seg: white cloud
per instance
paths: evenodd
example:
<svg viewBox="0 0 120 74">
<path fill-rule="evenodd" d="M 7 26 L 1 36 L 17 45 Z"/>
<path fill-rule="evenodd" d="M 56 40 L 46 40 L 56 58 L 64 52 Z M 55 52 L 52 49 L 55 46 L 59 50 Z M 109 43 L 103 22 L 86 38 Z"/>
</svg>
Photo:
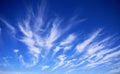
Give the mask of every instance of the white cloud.
<svg viewBox="0 0 120 74">
<path fill-rule="evenodd" d="M 40 5 L 39 7 L 38 5 L 38 13 L 36 17 L 35 16 L 35 20 L 34 29 L 35 27 L 34 31 L 37 32 L 38 32 L 42 30 L 41 27 L 44 23 L 45 22 L 44 19 L 46 16 L 45 15 L 46 11 L 45 13 L 47 5 L 47 4 L 46 0 L 42 0 L 41 4 Z"/>
<path fill-rule="evenodd" d="M 75 71 L 75 69 L 71 69 L 65 72 L 67 73 L 64 74 L 68 74 L 74 71 Z"/>
<path fill-rule="evenodd" d="M 16 32 L 16 29 L 10 24 L 5 20 L 1 18 L 0 17 L 0 21 L 1 21 L 10 29 L 13 34 L 17 33 Z"/>
<path fill-rule="evenodd" d="M 101 59 L 102 61 L 104 57 L 104 60 L 107 55 L 108 56 L 109 56 L 114 53 L 114 51 L 118 49 L 119 48 L 120 48 L 119 44 L 118 46 L 115 47 L 110 49 L 105 49 L 98 52 L 97 53 L 90 56 L 89 57 L 90 60 L 92 58 L 95 57 L 94 61 L 95 59 L 96 61 Z M 109 54 L 108 55 L 108 53 L 109 53 Z M 110 54 L 110 53 L 111 53 L 112 54 Z M 107 60 L 107 59 L 106 58 L 106 60 Z M 106 56 L 105 56 L 105 55 L 106 55 Z"/>
<path fill-rule="evenodd" d="M 11 57 L 10 56 L 8 57 L 1 57 L 0 62 L 0 67 L 7 68 L 12 68 L 13 66 L 10 62 Z"/>
<path fill-rule="evenodd" d="M 52 27 L 47 38 L 46 39 L 46 45 L 49 50 L 53 45 L 52 45 L 54 41 L 56 41 L 59 37 L 61 34 L 61 33 L 58 27 L 61 22 L 59 19 L 57 19 L 53 22 Z"/>
<path fill-rule="evenodd" d="M 98 53 L 94 54 L 99 57 L 104 56 L 104 55 L 112 52 L 118 49 L 119 47 L 120 49 L 120 45 L 117 46 L 113 48 L 103 49 L 105 50 L 99 51 Z"/>
<path fill-rule="evenodd" d="M 60 61 L 64 61 L 66 57 L 65 55 L 59 55 L 58 58 Z"/>
<path fill-rule="evenodd" d="M 42 66 L 41 70 L 44 70 L 49 68 L 49 66 L 47 65 L 43 66 Z"/>
<path fill-rule="evenodd" d="M 68 23 L 70 26 L 67 28 L 69 29 L 71 25 L 72 26 L 74 23 L 74 27 L 76 24 L 79 24 L 86 21 L 87 19 L 86 18 L 80 19 L 79 20 L 78 15 L 74 16 L 70 18 L 69 18 Z"/>
<path fill-rule="evenodd" d="M 76 48 L 78 52 L 82 52 L 84 49 L 86 47 L 98 36 L 102 29 L 97 30 L 94 34 L 93 33 L 91 37 L 86 40 L 82 43 L 77 45 Z"/>
<path fill-rule="evenodd" d="M 82 54 L 84 55 L 80 57 L 78 61 L 80 63 L 73 64 L 73 63 L 69 65 L 72 67 L 77 67 L 84 63 L 85 62 L 88 64 L 84 65 L 88 68 L 88 67 L 92 68 L 101 65 L 99 64 L 103 64 L 108 65 L 106 64 L 111 62 L 112 61 L 116 61 L 111 59 L 114 58 L 120 55 L 119 51 L 115 51 L 118 50 L 120 47 L 120 45 L 117 46 L 116 44 L 116 46 L 112 48 L 113 47 L 110 47 L 112 43 L 109 43 L 113 40 L 109 41 L 113 36 L 109 36 L 111 37 L 108 37 L 98 41 L 99 42 L 93 42 L 88 45 L 87 46 L 87 52 L 88 50 L 87 54 L 86 52 Z M 88 61 L 89 63 L 87 63 Z"/>
<path fill-rule="evenodd" d="M 57 46 L 54 50 L 55 53 L 59 51 L 61 47 Z"/>
<path fill-rule="evenodd" d="M 110 61 L 108 60 L 101 60 L 97 62 L 95 62 L 93 61 L 86 65 L 87 68 L 92 68 L 102 64 L 104 64 Z"/>
<path fill-rule="evenodd" d="M 92 54 L 99 50 L 104 48 L 106 46 L 96 44 L 94 45 L 92 45 L 88 50 L 88 54 Z"/>
<path fill-rule="evenodd" d="M 38 62 L 39 59 L 37 55 L 37 58 L 36 56 L 32 56 L 28 59 L 31 60 L 29 62 L 25 62 L 23 58 L 23 55 L 20 55 L 19 58 L 20 62 L 26 67 L 31 67 L 35 66 Z"/>
<path fill-rule="evenodd" d="M 31 31 L 27 29 L 29 28 L 28 27 L 24 28 L 22 25 L 19 25 L 19 27 L 21 31 L 26 37 L 30 37 L 31 38 L 33 36 Z"/>
<path fill-rule="evenodd" d="M 34 24 L 35 27 L 37 25 L 37 28 L 34 29 L 36 29 L 35 31 L 30 29 L 32 29 L 30 26 L 30 22 L 29 24 L 30 20 L 29 19 L 24 21 L 23 25 L 19 25 L 19 28 L 21 32 L 22 32 L 24 36 L 23 35 L 22 39 L 19 40 L 24 43 L 28 48 L 29 49 L 29 53 L 35 57 L 33 58 L 38 58 L 40 54 L 43 55 L 45 55 L 43 54 L 49 51 L 52 46 L 54 46 L 53 42 L 56 41 L 61 34 L 59 29 L 58 26 L 59 26 L 61 22 L 60 19 L 56 18 L 51 24 L 52 24 L 52 27 L 48 35 L 45 36 L 47 37 L 43 37 L 37 33 L 40 31 L 37 31 L 37 29 L 40 29 L 40 25 L 43 25 L 41 24 L 40 23 L 40 22 Z M 44 15 L 39 15 L 39 17 L 38 19 L 37 17 L 36 21 L 39 20 L 40 17 L 40 19 L 44 20 L 43 19 L 42 16 Z M 45 48 L 45 51 L 40 50 L 43 48 Z M 21 59 L 24 64 L 24 61 L 22 57 L 21 58 Z M 43 9 L 41 9 L 41 10 L 44 14 Z M 39 27 L 37 24 L 39 23 Z M 55 51 L 56 52 L 59 50 Z M 43 53 L 41 53 L 42 51 Z"/>
<path fill-rule="evenodd" d="M 20 62 L 25 66 L 27 67 L 31 67 L 35 66 L 39 63 L 39 59 L 41 58 L 41 59 L 43 62 L 40 64 L 46 63 L 42 60 L 46 60 L 47 57 L 47 62 L 48 64 L 48 58 L 51 59 L 49 56 L 50 53 L 52 52 L 48 53 L 50 50 L 54 50 L 52 54 L 54 55 L 62 49 L 63 49 L 63 52 L 67 52 L 69 50 L 73 47 L 74 49 L 74 41 L 76 40 L 77 36 L 78 35 L 72 34 L 66 36 L 66 38 L 61 41 L 56 42 L 63 34 L 63 32 L 66 32 L 71 26 L 71 24 L 75 24 L 86 20 L 87 19 L 77 20 L 76 21 L 76 16 L 72 18 L 67 22 L 69 23 L 68 26 L 64 29 L 60 29 L 60 25 L 65 22 L 62 21 L 64 20 L 59 19 L 59 17 L 56 18 L 51 21 L 52 20 L 46 22 L 45 24 L 44 18 L 45 10 L 46 6 L 45 1 L 43 1 L 36 17 L 34 14 L 34 19 L 31 18 L 31 15 L 27 17 L 29 18 L 25 20 L 24 21 L 22 25 L 20 23 L 18 26 L 20 30 L 20 32 L 24 35 L 22 36 L 21 34 L 21 38 L 19 41 L 23 42 L 27 47 L 28 48 L 28 52 L 26 53 L 30 53 L 27 56 L 21 55 L 19 57 Z M 77 53 L 80 53 L 84 51 L 85 48 L 88 48 L 87 52 L 84 52 L 88 54 L 85 54 L 83 53 L 83 56 L 77 56 L 73 57 L 63 53 L 59 55 L 59 54 L 53 58 L 52 56 L 52 61 L 53 60 L 56 59 L 57 56 L 58 61 L 56 62 L 55 63 L 52 69 L 55 70 L 62 67 L 63 68 L 76 68 L 87 63 L 88 61 L 87 67 L 93 67 L 97 66 L 101 64 L 108 63 L 106 62 L 112 61 L 111 59 L 120 55 L 120 51 L 114 51 L 120 47 L 116 47 L 111 49 L 106 49 L 108 48 L 107 46 L 113 43 L 111 43 L 107 45 L 105 43 L 110 42 L 108 41 L 112 38 L 110 37 L 102 39 L 104 40 L 99 40 L 98 38 L 98 42 L 94 42 L 95 39 L 97 39 L 102 30 L 103 29 L 99 29 L 93 33 L 89 38 L 80 43 L 79 42 L 75 48 Z M 16 32 L 17 32 L 15 28 L 6 21 L 0 18 L 1 21 L 6 24 L 7 27 L 15 33 Z M 41 67 L 41 70 L 44 70 L 50 68 L 50 66 L 46 65 Z M 17 49 L 13 49 L 14 53 L 18 53 L 20 51 Z M 17 73 L 15 74 L 25 74 L 22 72 L 15 72 L 11 74 Z M 44 29 L 40 28 L 43 27 L 47 24 Z M 47 52 L 46 56 L 45 53 Z M 36 22 L 33 22 L 34 20 Z M 71 70 L 68 71 L 71 72 Z M 0 30 L 1 32 L 1 27 Z M 33 21 L 31 21 L 32 19 Z M 72 55 L 74 55 L 73 53 Z M 40 55 L 41 57 L 39 57 Z M 27 62 L 26 60 L 27 58 Z M 25 73 L 27 74 L 27 72 Z M 29 72 L 28 74 L 30 74 Z M 34 72 L 33 74 L 35 74 Z M 34 23 L 31 23 L 32 22 Z M 56 49 L 53 49 L 54 48 Z M 109 53 L 111 54 L 108 54 Z M 51 60 L 50 61 L 51 63 Z M 53 64 L 53 61 L 52 62 Z"/>
<path fill-rule="evenodd" d="M 70 59 L 72 60 L 67 60 L 65 65 L 62 67 L 70 67 L 71 66 L 73 62 L 77 61 L 77 59 Z"/>
<path fill-rule="evenodd" d="M 18 49 L 14 49 L 13 51 L 14 53 L 18 53 L 20 51 Z"/>
<path fill-rule="evenodd" d="M 64 49 L 64 53 L 65 52 L 71 48 L 73 46 L 67 44 L 71 44 L 75 39 L 77 37 L 73 34 L 71 34 L 65 39 L 57 46 L 56 47 L 53 51 L 54 51 L 53 55 L 54 55 L 62 48 Z"/>
<path fill-rule="evenodd" d="M 71 49 L 72 46 L 68 45 L 70 46 L 65 46 L 64 51 L 65 52 Z"/>
<path fill-rule="evenodd" d="M 74 34 L 70 34 L 67 38 L 60 43 L 61 46 L 64 46 L 71 43 L 75 40 L 76 36 Z"/>
<path fill-rule="evenodd" d="M 36 41 L 35 45 L 38 46 L 44 46 L 45 44 L 45 42 L 43 38 L 36 34 L 34 34 L 35 41 Z"/>
<path fill-rule="evenodd" d="M 21 55 L 19 56 L 21 57 L 19 57 L 23 65 L 25 65 L 27 67 L 31 67 L 37 64 L 39 60 L 38 61 L 39 57 L 39 56 L 41 52 L 40 48 L 40 44 L 38 44 L 39 41 L 38 40 L 37 38 L 36 40 L 37 36 L 36 34 L 32 34 L 34 33 L 30 30 L 30 26 L 26 24 L 25 23 L 26 27 L 24 29 L 23 26 L 19 25 L 19 27 L 21 31 L 24 35 L 21 40 L 20 38 L 20 41 L 24 43 L 26 46 L 27 44 L 27 46 L 29 50 L 28 52 L 29 52 L 31 56 L 32 54 L 32 58 L 30 58 L 32 61 L 32 63 L 30 63 L 26 64 L 28 63 L 23 60 L 23 56 Z M 34 36 L 35 36 L 35 37 L 34 38 Z M 36 47 L 36 45 L 37 45 L 37 46 Z"/>
<path fill-rule="evenodd" d="M 68 67 L 72 66 L 70 67 L 76 67 L 81 66 L 79 65 L 86 63 L 84 62 L 89 62 L 87 65 L 87 67 L 92 67 L 90 68 L 95 67 L 101 64 L 106 64 L 106 63 L 111 61 L 111 57 L 118 57 L 116 56 L 112 56 L 114 55 L 110 56 L 110 54 L 108 58 L 110 59 L 104 60 L 106 54 L 107 56 L 108 53 L 112 53 L 119 48 L 120 48 L 120 46 L 119 45 L 113 48 L 109 48 L 110 45 L 111 47 L 111 43 L 108 42 L 110 42 L 109 39 L 110 39 L 114 36 L 111 36 L 106 38 L 102 40 L 101 40 L 98 42 L 91 42 L 93 43 L 88 46 L 87 44 L 87 47 L 90 47 L 86 50 L 90 51 L 86 54 L 83 55 L 85 56 L 79 59 L 82 59 L 77 61 L 80 63 L 75 64 L 67 62 L 66 66 L 67 64 L 71 65 Z M 106 44 L 107 42 L 107 46 Z M 98 51 L 100 52 L 97 52 Z M 118 53 L 119 55 L 119 52 Z"/>
<path fill-rule="evenodd" d="M 107 60 L 120 55 L 120 51 L 115 51 L 117 52 L 114 52 L 105 56 L 103 59 L 103 60 Z"/>
<path fill-rule="evenodd" d="M 107 64 L 107 62 L 115 61 L 111 59 L 114 58 L 120 55 L 120 51 L 113 52 L 116 50 L 119 48 L 120 48 L 119 44 L 118 46 L 115 47 L 111 49 L 107 49 L 101 50 L 101 51 L 94 54 L 93 54 L 86 59 L 87 62 L 88 60 L 89 64 L 87 64 L 87 67 L 95 67 L 101 64 Z M 91 59 L 94 58 L 94 60 Z M 109 54 L 108 55 L 108 53 L 109 53 Z"/>
<path fill-rule="evenodd" d="M 116 68 L 109 71 L 108 74 L 115 74 L 120 73 L 120 67 L 118 68 Z"/>
<path fill-rule="evenodd" d="M 56 46 L 55 50 L 54 48 L 53 51 L 53 56 L 62 48 L 60 46 Z"/>
<path fill-rule="evenodd" d="M 31 38 L 27 37 L 24 37 L 21 41 L 25 43 L 28 47 L 28 48 L 32 54 L 33 51 L 33 53 L 40 54 L 40 48 L 36 47 L 35 44 L 35 40 Z"/>
<path fill-rule="evenodd" d="M 66 58 L 65 55 L 59 55 L 58 58 L 60 62 L 57 63 L 53 69 L 54 70 L 58 68 L 63 65 Z"/>
<path fill-rule="evenodd" d="M 108 41 L 109 40 L 113 37 L 111 36 L 106 38 L 102 40 L 101 40 L 98 42 L 94 42 L 91 44 L 90 44 L 88 49 L 86 50 L 89 52 L 86 52 L 90 55 L 93 54 L 102 49 L 106 49 L 104 48 L 108 46 L 112 43 L 109 44 L 107 43 Z M 105 44 L 106 43 L 108 44 Z"/>
</svg>

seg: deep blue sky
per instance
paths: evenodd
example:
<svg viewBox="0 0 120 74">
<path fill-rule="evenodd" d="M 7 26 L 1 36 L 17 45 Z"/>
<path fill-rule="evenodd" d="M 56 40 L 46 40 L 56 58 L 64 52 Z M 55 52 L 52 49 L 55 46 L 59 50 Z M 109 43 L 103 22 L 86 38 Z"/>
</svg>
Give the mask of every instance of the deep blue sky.
<svg viewBox="0 0 120 74">
<path fill-rule="evenodd" d="M 94 74 L 92 73 L 99 74 L 119 74 L 120 72 L 120 57 L 119 59 L 120 53 L 120 1 L 118 0 L 82 0 L 48 0 L 44 1 L 38 0 L 0 0 L 0 59 L 0 73 L 11 74 L 15 73 L 14 74 L 20 73 L 24 74 L 24 72 L 30 72 L 34 74 L 41 73 L 46 74 L 50 73 L 53 74 Z"/>
</svg>

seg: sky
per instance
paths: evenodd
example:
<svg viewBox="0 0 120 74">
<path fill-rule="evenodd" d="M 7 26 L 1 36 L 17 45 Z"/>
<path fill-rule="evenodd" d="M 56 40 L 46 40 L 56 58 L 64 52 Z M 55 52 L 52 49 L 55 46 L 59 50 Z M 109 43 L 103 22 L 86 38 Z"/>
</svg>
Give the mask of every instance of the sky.
<svg viewBox="0 0 120 74">
<path fill-rule="evenodd" d="M 0 0 L 0 74 L 120 74 L 120 19 L 120 1 L 118 0 L 63 0 Z"/>
</svg>

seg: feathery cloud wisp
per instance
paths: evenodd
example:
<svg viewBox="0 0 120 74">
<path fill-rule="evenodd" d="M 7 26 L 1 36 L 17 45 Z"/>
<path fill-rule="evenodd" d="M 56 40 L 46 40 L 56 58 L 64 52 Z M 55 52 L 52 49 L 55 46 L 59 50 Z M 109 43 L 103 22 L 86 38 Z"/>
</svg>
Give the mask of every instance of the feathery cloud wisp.
<svg viewBox="0 0 120 74">
<path fill-rule="evenodd" d="M 108 74 L 116 74 L 120 72 L 120 68 L 116 68 L 114 69 L 109 71 Z"/>
<path fill-rule="evenodd" d="M 5 20 L 1 18 L 0 17 L 0 21 L 2 21 L 8 28 L 9 29 L 10 29 L 12 34 L 15 34 L 16 33 L 16 29 L 10 24 Z"/>
<path fill-rule="evenodd" d="M 44 70 L 50 67 L 47 65 L 43 66 L 42 66 L 41 70 Z"/>
<path fill-rule="evenodd" d="M 60 46 L 64 46 L 73 42 L 75 39 L 76 38 L 74 34 L 70 34 L 67 38 L 60 43 Z"/>
<path fill-rule="evenodd" d="M 102 30 L 103 29 L 101 29 L 97 30 L 94 34 L 93 33 L 91 37 L 84 41 L 84 42 L 77 45 L 76 48 L 78 52 L 82 52 L 86 46 L 88 46 L 98 35 Z"/>
<path fill-rule="evenodd" d="M 63 65 L 66 58 L 65 55 L 60 55 L 59 54 L 58 59 L 61 61 L 57 63 L 53 69 L 54 70 L 58 68 Z"/>
</svg>

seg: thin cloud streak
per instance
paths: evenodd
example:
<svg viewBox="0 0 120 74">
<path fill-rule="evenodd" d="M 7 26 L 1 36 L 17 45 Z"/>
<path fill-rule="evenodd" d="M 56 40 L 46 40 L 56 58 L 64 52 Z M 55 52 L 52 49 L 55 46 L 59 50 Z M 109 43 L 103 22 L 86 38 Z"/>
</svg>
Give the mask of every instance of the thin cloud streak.
<svg viewBox="0 0 120 74">
<path fill-rule="evenodd" d="M 34 14 L 31 10 L 29 15 L 28 13 L 27 19 L 23 19 L 23 24 L 22 22 L 18 23 L 18 31 L 14 27 L 4 20 L 2 19 L 3 20 L 0 19 L 9 29 L 16 33 L 19 31 L 20 33 L 19 32 L 20 35 L 18 41 L 24 44 L 27 49 L 24 49 L 23 47 L 23 52 L 24 50 L 28 50 L 23 53 L 21 52 L 22 50 L 14 49 L 13 51 L 15 54 L 19 52 L 21 54 L 16 54 L 20 56 L 19 57 L 17 56 L 21 64 L 27 68 L 31 68 L 38 66 L 40 66 L 40 70 L 42 71 L 50 69 L 50 71 L 56 71 L 62 69 L 64 69 L 69 72 L 76 70 L 82 69 L 84 68 L 86 70 L 89 68 L 99 67 L 99 65 L 103 65 L 107 66 L 109 62 L 111 66 L 115 60 L 111 60 L 114 58 L 120 59 L 117 57 L 120 55 L 120 51 L 119 50 L 120 46 L 119 44 L 113 45 L 115 41 L 117 42 L 117 41 L 114 37 L 114 41 L 113 39 L 113 36 L 104 37 L 104 35 L 102 35 L 102 32 L 105 31 L 101 28 L 88 35 L 87 33 L 86 36 L 90 36 L 89 35 L 91 36 L 89 37 L 81 42 L 80 42 L 78 38 L 82 37 L 82 34 L 80 37 L 78 34 L 74 34 L 74 32 L 71 33 L 70 28 L 72 28 L 72 24 L 77 24 L 86 20 L 87 19 L 77 20 L 76 17 L 71 17 L 70 20 L 68 20 L 66 25 L 68 25 L 64 27 L 66 28 L 62 28 L 64 21 L 65 23 L 67 22 L 63 20 L 65 19 L 60 19 L 60 17 L 52 18 L 51 19 L 47 21 L 44 19 L 48 19 L 45 17 L 46 1 L 43 1 L 37 13 L 39 14 Z M 114 70 L 110 72 L 115 72 L 119 70 Z M 44 29 L 41 27 L 45 27 Z M 34 17 L 35 19 L 31 18 Z M 69 32 L 70 30 L 70 34 Z M 27 58 L 27 62 L 26 60 Z"/>
<path fill-rule="evenodd" d="M 27 68 L 35 66 L 38 62 L 39 61 L 38 57 L 33 56 L 30 58 L 30 62 L 25 62 L 23 58 L 23 55 L 21 55 L 20 54 L 19 59 L 23 66 L 27 67 Z"/>
<path fill-rule="evenodd" d="M 90 44 L 99 34 L 102 30 L 103 29 L 100 29 L 98 30 L 89 38 L 82 43 L 78 44 L 76 47 L 76 48 L 78 52 L 79 53 L 85 50 L 83 49 Z"/>
<path fill-rule="evenodd" d="M 108 74 L 116 74 L 120 72 L 120 68 L 116 68 L 114 69 L 109 71 Z"/>
<path fill-rule="evenodd" d="M 57 69 L 58 68 L 63 65 L 66 58 L 66 56 L 64 55 L 60 55 L 58 56 L 59 62 L 54 66 L 53 70 Z"/>
<path fill-rule="evenodd" d="M 41 69 L 42 71 L 49 68 L 49 66 L 47 65 L 43 66 L 42 67 Z"/>
<path fill-rule="evenodd" d="M 60 46 L 64 46 L 70 44 L 75 40 L 76 36 L 74 34 L 70 34 L 67 38 L 60 43 Z"/>
<path fill-rule="evenodd" d="M 105 38 L 99 42 L 97 42 L 90 44 L 88 50 L 87 48 L 87 52 L 89 55 L 94 53 L 100 50 L 106 48 L 104 47 L 109 46 L 109 44 L 105 45 L 106 43 L 107 41 L 108 43 L 108 39 L 109 40 L 113 37 L 111 36 L 106 38 Z"/>
<path fill-rule="evenodd" d="M 16 29 L 10 24 L 5 20 L 1 18 L 0 17 L 0 21 L 1 21 L 11 30 L 12 34 L 16 34 Z"/>
<path fill-rule="evenodd" d="M 87 60 L 91 63 L 87 64 L 87 67 L 95 67 L 101 64 L 106 64 L 107 62 L 111 62 L 112 61 L 112 58 L 114 58 L 120 55 L 120 51 L 112 52 L 120 48 L 119 46 L 117 46 L 111 49 L 102 50 L 99 52 L 98 53 L 94 54 L 93 55 L 89 56 L 89 58 Z M 96 57 L 94 58 L 95 60 L 91 60 L 93 57 Z M 111 51 L 112 53 L 110 53 Z M 109 54 L 108 54 L 109 53 Z M 91 60 L 91 61 L 90 60 Z"/>
</svg>

